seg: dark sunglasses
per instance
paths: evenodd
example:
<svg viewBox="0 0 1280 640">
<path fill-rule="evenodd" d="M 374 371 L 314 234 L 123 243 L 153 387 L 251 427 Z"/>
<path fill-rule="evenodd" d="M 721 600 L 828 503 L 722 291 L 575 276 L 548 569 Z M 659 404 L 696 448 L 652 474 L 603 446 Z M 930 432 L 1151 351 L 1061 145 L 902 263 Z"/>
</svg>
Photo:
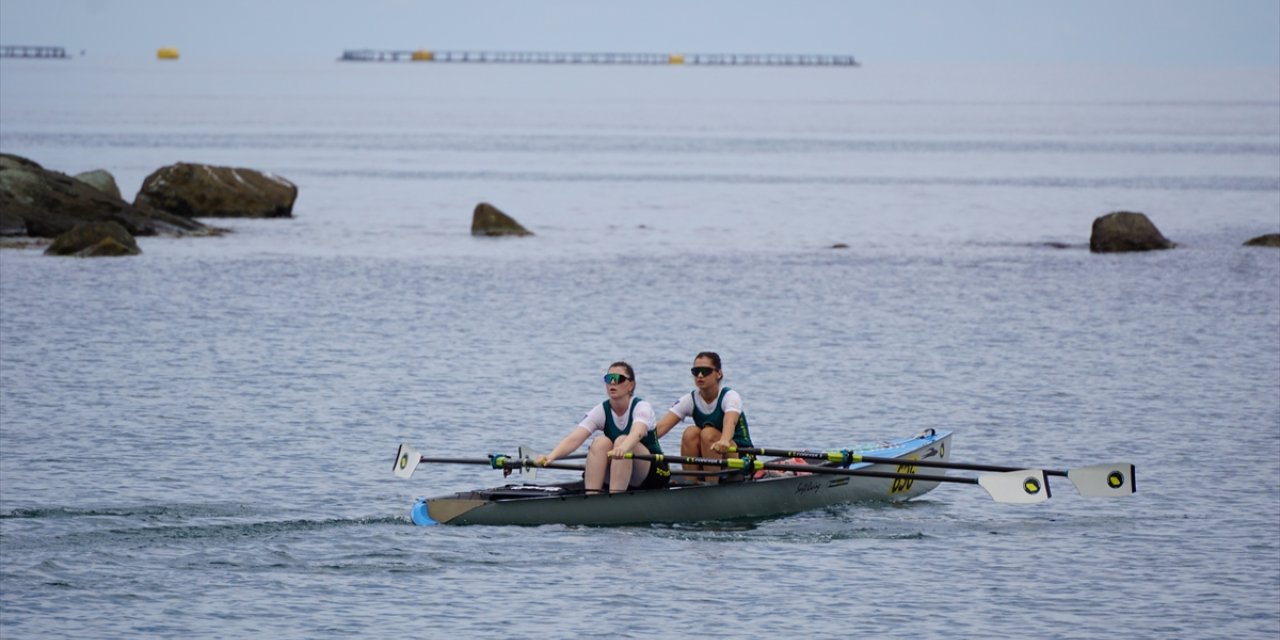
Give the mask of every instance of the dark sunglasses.
<svg viewBox="0 0 1280 640">
<path fill-rule="evenodd" d="M 693 367 L 689 370 L 694 377 L 706 377 L 711 375 L 716 369 L 709 367 Z"/>
<path fill-rule="evenodd" d="M 608 384 L 618 384 L 626 382 L 632 379 L 623 374 L 613 373 L 608 373 L 603 376 L 604 383 Z"/>
</svg>

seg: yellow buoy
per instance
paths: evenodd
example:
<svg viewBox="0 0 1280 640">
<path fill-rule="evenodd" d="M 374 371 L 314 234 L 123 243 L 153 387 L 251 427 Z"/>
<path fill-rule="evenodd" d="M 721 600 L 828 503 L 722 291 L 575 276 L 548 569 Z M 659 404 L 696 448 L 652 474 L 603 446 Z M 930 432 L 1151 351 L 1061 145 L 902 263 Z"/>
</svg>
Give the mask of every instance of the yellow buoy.
<svg viewBox="0 0 1280 640">
<path fill-rule="evenodd" d="M 684 56 L 681 54 L 671 54 L 669 57 L 669 64 L 684 64 Z"/>
<path fill-rule="evenodd" d="M 171 47 L 163 47 L 157 50 L 156 55 L 157 59 L 162 60 L 175 60 L 179 59 L 179 53 L 178 49 Z"/>
<path fill-rule="evenodd" d="M 413 52 L 411 56 L 411 60 L 416 61 L 429 61 L 433 60 L 433 54 L 431 51 L 419 49 Z"/>
</svg>

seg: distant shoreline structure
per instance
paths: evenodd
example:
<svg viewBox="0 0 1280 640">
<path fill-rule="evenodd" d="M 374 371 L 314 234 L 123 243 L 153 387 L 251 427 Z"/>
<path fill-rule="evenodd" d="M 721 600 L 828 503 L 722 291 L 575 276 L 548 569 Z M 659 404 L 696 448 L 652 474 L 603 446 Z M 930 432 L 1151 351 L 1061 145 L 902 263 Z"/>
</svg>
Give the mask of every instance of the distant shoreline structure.
<svg viewBox="0 0 1280 640">
<path fill-rule="evenodd" d="M 0 45 L 0 58 L 27 58 L 50 59 L 62 59 L 69 58 L 64 47 L 54 46 L 28 45 Z"/>
<path fill-rule="evenodd" d="M 732 54 L 710 53 L 688 54 L 632 53 L 460 51 L 350 49 L 344 51 L 338 61 L 371 62 L 443 62 L 466 63 L 658 65 L 745 66 L 842 66 L 857 67 L 861 65 L 850 55 L 800 54 Z"/>
</svg>

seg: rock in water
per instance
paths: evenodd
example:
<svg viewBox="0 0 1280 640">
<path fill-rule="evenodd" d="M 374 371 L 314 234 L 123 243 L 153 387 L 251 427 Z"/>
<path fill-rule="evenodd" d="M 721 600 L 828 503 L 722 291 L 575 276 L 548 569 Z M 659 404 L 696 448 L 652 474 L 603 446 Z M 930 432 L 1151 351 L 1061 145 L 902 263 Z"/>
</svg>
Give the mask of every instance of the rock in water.
<svg viewBox="0 0 1280 640">
<path fill-rule="evenodd" d="M 528 236 L 533 234 L 509 216 L 488 203 L 482 202 L 477 205 L 474 211 L 471 231 L 471 235 L 490 236 Z"/>
<path fill-rule="evenodd" d="M 12 212 L 7 207 L 0 210 L 0 236 L 27 236 L 28 232 L 24 218 Z M 0 199 L 1 204 L 3 199 Z"/>
<path fill-rule="evenodd" d="M 113 196 L 118 199 L 122 199 L 122 195 L 113 175 L 105 170 L 99 169 L 91 171 L 80 173 L 73 176 L 75 179 L 85 183 Z"/>
<path fill-rule="evenodd" d="M 297 196 L 297 187 L 288 180 L 252 169 L 215 166 L 189 163 L 178 163 L 158 169 L 146 178 L 135 200 L 135 206 L 156 209 L 187 218 L 213 217 L 234 218 L 262 218 L 291 217 L 293 205 Z"/>
<path fill-rule="evenodd" d="M 163 234 L 181 235 L 210 233 L 211 229 L 198 222 L 157 211 L 140 209 L 107 192 L 65 174 L 45 169 L 35 162 L 18 156 L 0 153 L 0 209 L 4 214 L 0 219 L 3 236 L 21 233 L 35 237 L 53 238 L 69 231 L 81 222 L 114 221 L 135 236 Z"/>
<path fill-rule="evenodd" d="M 1248 246 L 1271 247 L 1280 248 L 1280 233 L 1273 233 L 1256 237 L 1245 242 L 1243 246 Z"/>
<path fill-rule="evenodd" d="M 1107 214 L 1096 219 L 1093 223 L 1090 241 L 1090 251 L 1097 253 L 1159 250 L 1173 248 L 1177 245 L 1164 237 L 1145 214 L 1122 211 Z"/>
<path fill-rule="evenodd" d="M 58 236 L 46 250 L 44 255 L 87 257 L 108 257 L 137 255 L 141 253 L 133 236 L 119 224 L 107 220 L 107 222 L 87 222 L 78 224 L 71 230 Z"/>
</svg>

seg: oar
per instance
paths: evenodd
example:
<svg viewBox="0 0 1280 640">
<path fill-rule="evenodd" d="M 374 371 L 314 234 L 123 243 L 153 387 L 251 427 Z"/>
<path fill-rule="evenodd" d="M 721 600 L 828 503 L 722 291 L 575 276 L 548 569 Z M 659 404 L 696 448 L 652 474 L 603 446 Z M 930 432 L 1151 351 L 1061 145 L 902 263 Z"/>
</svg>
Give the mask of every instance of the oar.
<svg viewBox="0 0 1280 640">
<path fill-rule="evenodd" d="M 519 470 L 534 470 L 542 468 L 576 471 L 584 471 L 584 465 L 566 464 L 554 462 L 542 467 L 536 464 L 536 456 L 528 455 L 516 458 L 494 454 L 486 458 L 452 458 L 423 456 L 408 444 L 401 444 L 392 467 L 396 476 L 407 479 L 411 477 L 419 464 L 423 463 L 444 464 L 476 464 L 506 471 Z M 715 471 L 691 471 L 674 469 L 670 471 L 673 475 L 696 476 L 708 476 L 723 473 Z M 587 453 L 566 455 L 564 459 L 574 459 L 585 458 Z"/>
<path fill-rule="evenodd" d="M 535 452 L 529 447 L 521 445 L 517 448 L 518 452 L 518 457 L 522 459 L 526 458 L 536 460 L 541 454 Z M 561 457 L 559 460 L 578 459 L 583 459 L 589 456 L 586 452 L 580 452 L 576 453 L 571 453 Z"/>
<path fill-rule="evenodd" d="M 522 445 L 517 448 L 517 455 L 519 460 L 536 460 L 542 455 L 535 452 L 530 448 Z M 529 479 L 531 482 L 537 479 L 538 465 L 526 465 L 529 475 Z M 572 453 L 559 458 L 560 460 L 586 458 L 588 454 L 584 453 Z M 580 469 L 581 467 L 557 467 L 559 468 L 571 468 Z"/>
<path fill-rule="evenodd" d="M 728 451 L 756 455 L 778 457 L 796 457 L 808 459 L 818 459 L 846 465 L 860 462 L 901 465 L 906 464 L 924 467 L 993 472 L 1008 472 L 1021 470 L 1017 467 L 931 460 L 911 460 L 863 455 L 849 450 L 842 450 L 821 452 L 798 450 L 769 449 L 758 447 L 740 447 L 730 446 Z M 1065 470 L 1044 470 L 1045 475 L 1067 477 L 1081 495 L 1092 497 L 1117 497 L 1133 494 L 1136 489 L 1135 465 L 1127 463 L 1107 463 Z"/>
<path fill-rule="evenodd" d="M 454 458 L 422 456 L 416 449 L 406 443 L 400 445 L 393 466 L 393 473 L 398 477 L 406 479 L 411 478 L 419 463 L 476 464 L 506 471 L 529 469 L 535 467 L 534 459 L 512 457 L 499 454 L 492 454 L 486 458 Z M 575 470 L 582 471 L 584 466 L 554 462 L 539 468 Z"/>
<path fill-rule="evenodd" d="M 987 474 L 976 477 L 967 477 L 893 472 L 864 469 L 853 469 L 814 465 L 767 462 L 753 458 L 711 458 L 629 453 L 625 454 L 623 458 L 673 462 L 685 465 L 708 465 L 740 470 L 773 470 L 835 475 L 861 476 L 902 479 L 925 482 L 948 482 L 980 485 L 997 502 L 1026 504 L 1042 502 L 1050 498 L 1050 490 L 1043 470 L 1029 469 Z M 897 463 L 914 463 L 915 461 L 897 460 Z"/>
</svg>

